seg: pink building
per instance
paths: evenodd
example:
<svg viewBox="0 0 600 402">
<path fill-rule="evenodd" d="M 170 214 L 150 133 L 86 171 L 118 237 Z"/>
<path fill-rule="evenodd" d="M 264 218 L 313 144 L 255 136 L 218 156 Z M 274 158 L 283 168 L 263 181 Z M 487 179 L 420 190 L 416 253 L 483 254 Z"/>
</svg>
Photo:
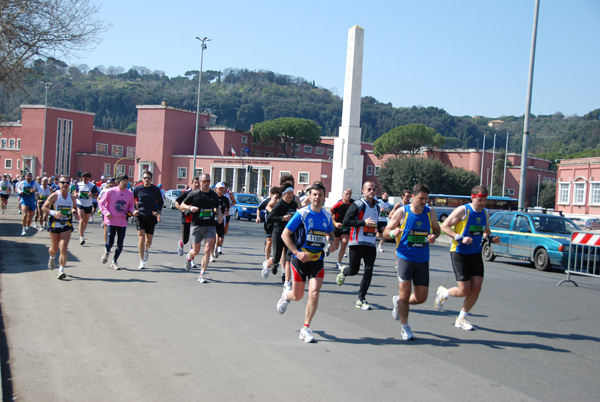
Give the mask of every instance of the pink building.
<svg viewBox="0 0 600 402">
<path fill-rule="evenodd" d="M 585 158 L 565 160 L 561 160 L 559 165 L 557 174 L 558 178 L 556 198 L 556 210 L 561 211 L 566 214 L 583 215 L 593 215 L 600 216 L 600 157 L 592 157 L 590 158 Z"/>
</svg>

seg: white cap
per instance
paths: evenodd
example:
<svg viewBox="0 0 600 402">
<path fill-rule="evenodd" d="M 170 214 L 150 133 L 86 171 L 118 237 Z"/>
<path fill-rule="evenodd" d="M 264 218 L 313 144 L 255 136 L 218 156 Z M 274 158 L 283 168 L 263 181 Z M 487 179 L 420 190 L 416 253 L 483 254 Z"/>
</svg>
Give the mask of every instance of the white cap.
<svg viewBox="0 0 600 402">
<path fill-rule="evenodd" d="M 225 188 L 225 186 L 223 182 L 218 182 L 215 187 L 216 188 Z"/>
</svg>

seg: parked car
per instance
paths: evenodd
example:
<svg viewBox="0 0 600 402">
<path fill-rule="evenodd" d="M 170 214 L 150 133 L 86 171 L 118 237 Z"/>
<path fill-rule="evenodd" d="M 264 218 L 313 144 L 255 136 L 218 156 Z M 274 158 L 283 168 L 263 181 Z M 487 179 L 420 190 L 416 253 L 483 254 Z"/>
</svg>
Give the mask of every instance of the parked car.
<svg viewBox="0 0 600 402">
<path fill-rule="evenodd" d="M 234 194 L 236 202 L 232 209 L 233 214 L 237 220 L 244 218 L 250 220 L 256 219 L 257 211 L 258 207 L 260 203 L 260 199 L 256 195 L 252 194 L 238 193 Z"/>
<path fill-rule="evenodd" d="M 182 194 L 183 190 L 177 189 L 172 189 L 167 191 L 166 191 L 165 195 L 164 206 L 172 209 L 176 209 L 175 208 L 176 199 Z"/>
<path fill-rule="evenodd" d="M 486 261 L 492 261 L 499 256 L 530 261 L 536 269 L 546 271 L 552 266 L 567 268 L 571 233 L 580 229 L 576 224 L 566 217 L 540 213 L 508 212 L 498 212 L 491 217 L 489 225 L 493 235 L 500 235 L 500 243 L 496 244 L 484 242 L 482 251 L 483 257 Z"/>
</svg>

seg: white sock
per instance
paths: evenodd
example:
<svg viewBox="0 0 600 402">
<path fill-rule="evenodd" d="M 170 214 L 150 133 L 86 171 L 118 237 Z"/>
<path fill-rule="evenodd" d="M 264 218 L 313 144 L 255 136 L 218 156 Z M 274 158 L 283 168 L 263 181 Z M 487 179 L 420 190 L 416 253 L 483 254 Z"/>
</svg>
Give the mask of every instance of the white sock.
<svg viewBox="0 0 600 402">
<path fill-rule="evenodd" d="M 449 293 L 447 288 L 442 294 L 442 297 L 446 299 L 449 297 Z"/>
<path fill-rule="evenodd" d="M 460 319 L 466 318 L 468 314 L 466 311 L 462 310 L 461 310 L 458 317 Z"/>
</svg>

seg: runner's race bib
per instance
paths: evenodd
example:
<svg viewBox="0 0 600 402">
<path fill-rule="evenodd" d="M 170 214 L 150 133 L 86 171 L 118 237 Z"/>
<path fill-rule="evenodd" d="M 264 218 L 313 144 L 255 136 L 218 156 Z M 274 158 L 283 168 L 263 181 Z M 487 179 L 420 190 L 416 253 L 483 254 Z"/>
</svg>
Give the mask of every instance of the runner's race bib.
<svg viewBox="0 0 600 402">
<path fill-rule="evenodd" d="M 80 198 L 83 199 L 89 199 L 89 192 L 87 191 L 81 191 L 80 194 Z"/>
<path fill-rule="evenodd" d="M 480 236 L 483 234 L 485 227 L 482 225 L 470 225 L 469 230 L 469 235 L 472 236 Z"/>
<path fill-rule="evenodd" d="M 213 217 L 214 213 L 213 209 L 200 209 L 199 214 L 199 218 L 205 220 L 211 219 Z"/>
<path fill-rule="evenodd" d="M 369 237 L 375 237 L 377 233 L 377 227 L 374 227 L 366 226 L 364 227 L 363 228 L 363 232 L 364 236 Z"/>
<path fill-rule="evenodd" d="M 408 247 L 420 248 L 424 248 L 426 246 L 427 242 L 427 238 L 430 232 L 411 230 L 408 234 L 407 239 Z"/>
<path fill-rule="evenodd" d="M 306 240 L 305 244 L 309 247 L 321 249 L 325 247 L 326 239 L 326 234 L 324 231 L 320 231 L 312 229 L 309 229 L 308 234 L 307 232 Z"/>
<path fill-rule="evenodd" d="M 71 208 L 69 207 L 60 207 L 58 210 L 63 216 L 62 220 L 63 219 L 69 219 L 71 216 Z"/>
</svg>

